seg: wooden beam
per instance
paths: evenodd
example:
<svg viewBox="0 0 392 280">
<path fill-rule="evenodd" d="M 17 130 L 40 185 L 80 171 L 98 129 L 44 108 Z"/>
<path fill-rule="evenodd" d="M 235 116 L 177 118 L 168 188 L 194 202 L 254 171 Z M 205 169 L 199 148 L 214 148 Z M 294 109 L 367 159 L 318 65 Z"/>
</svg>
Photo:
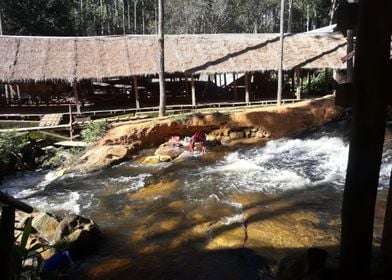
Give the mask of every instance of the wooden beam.
<svg viewBox="0 0 392 280">
<path fill-rule="evenodd" d="M 225 72 L 224 74 L 224 87 L 228 86 L 227 85 L 227 77 Z"/>
<path fill-rule="evenodd" d="M 192 75 L 191 80 L 191 84 L 192 90 L 191 88 L 192 94 L 192 106 L 196 106 L 196 96 L 195 81 L 194 77 Z"/>
<path fill-rule="evenodd" d="M 133 77 L 133 85 L 135 97 L 136 107 L 136 109 L 140 109 L 139 93 L 138 88 L 138 84 L 137 77 Z"/>
<path fill-rule="evenodd" d="M 248 104 L 249 104 L 250 100 L 250 81 L 249 74 L 247 71 L 245 74 L 245 103 Z"/>
<path fill-rule="evenodd" d="M 386 112 L 387 107 L 386 96 L 390 91 L 388 67 L 389 68 L 391 35 L 387 27 L 391 27 L 390 6 L 390 0 L 375 1 L 367 0 L 361 0 L 359 4 L 359 25 L 356 44 L 356 57 L 354 73 L 354 86 L 352 126 L 350 139 L 349 158 L 347 169 L 345 188 L 343 196 L 341 242 L 341 279 L 372 279 L 370 269 L 372 253 L 374 216 L 385 130 Z"/>
</svg>

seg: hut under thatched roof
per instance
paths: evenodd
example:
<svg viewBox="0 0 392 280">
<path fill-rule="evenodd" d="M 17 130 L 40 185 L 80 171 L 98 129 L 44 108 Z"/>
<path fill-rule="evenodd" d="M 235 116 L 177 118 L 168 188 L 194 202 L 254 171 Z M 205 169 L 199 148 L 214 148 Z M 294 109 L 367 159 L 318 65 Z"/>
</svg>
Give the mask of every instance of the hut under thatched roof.
<svg viewBox="0 0 392 280">
<path fill-rule="evenodd" d="M 0 82 L 13 83 L 21 82 L 62 81 L 70 82 L 91 79 L 101 80 L 105 78 L 156 75 L 159 69 L 158 62 L 158 37 L 154 35 L 128 35 L 122 36 L 88 37 L 34 37 L 0 36 Z M 278 65 L 278 52 L 279 34 L 216 34 L 212 35 L 165 35 L 165 72 L 170 73 L 185 73 L 189 75 L 205 73 L 223 73 L 258 72 L 272 70 L 276 70 Z M 284 69 L 304 68 L 311 69 L 325 68 L 342 69 L 346 67 L 341 61 L 342 57 L 346 55 L 346 40 L 342 35 L 334 33 L 312 34 L 289 34 L 285 35 L 284 62 Z"/>
</svg>

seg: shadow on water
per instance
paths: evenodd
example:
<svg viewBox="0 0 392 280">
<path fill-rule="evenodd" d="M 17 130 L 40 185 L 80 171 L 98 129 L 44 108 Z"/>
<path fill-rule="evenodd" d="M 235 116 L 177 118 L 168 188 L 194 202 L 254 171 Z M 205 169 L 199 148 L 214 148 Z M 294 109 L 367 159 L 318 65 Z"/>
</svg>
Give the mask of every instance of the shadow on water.
<svg viewBox="0 0 392 280">
<path fill-rule="evenodd" d="M 320 247 L 327 250 L 330 255 L 329 264 L 337 265 L 338 242 L 340 221 L 340 194 L 325 186 L 325 191 L 319 192 L 301 189 L 289 191 L 278 195 L 248 195 L 242 202 L 244 216 L 243 220 L 229 224 L 223 224 L 211 213 L 195 219 L 186 213 L 193 210 L 186 203 L 177 209 L 170 209 L 170 200 L 160 202 L 157 208 L 155 200 L 141 206 L 154 209 L 154 215 L 148 212 L 138 216 L 139 223 L 134 224 L 132 228 L 123 227 L 119 232 L 115 230 L 107 232 L 107 240 L 103 242 L 98 255 L 85 262 L 72 278 L 107 279 L 269 279 L 263 277 L 264 273 L 276 273 L 278 262 L 285 257 L 305 252 L 308 247 Z"/>
</svg>

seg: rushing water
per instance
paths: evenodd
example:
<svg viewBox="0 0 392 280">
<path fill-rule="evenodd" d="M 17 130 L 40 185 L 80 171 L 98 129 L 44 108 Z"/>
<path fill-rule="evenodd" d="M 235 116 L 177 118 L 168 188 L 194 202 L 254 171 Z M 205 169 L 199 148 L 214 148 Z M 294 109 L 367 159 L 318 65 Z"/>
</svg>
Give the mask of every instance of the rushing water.
<svg viewBox="0 0 392 280">
<path fill-rule="evenodd" d="M 263 194 L 267 197 L 286 196 L 301 202 L 296 206 L 299 210 L 312 204 L 316 205 L 312 210 L 325 219 L 340 216 L 340 199 L 343 189 L 348 154 L 347 123 L 335 123 L 314 132 L 294 138 L 274 140 L 269 142 L 264 146 L 239 148 L 234 151 L 226 151 L 210 149 L 205 156 L 199 157 L 188 154 L 174 162 L 155 165 L 145 165 L 132 161 L 93 174 L 83 175 L 70 174 L 54 181 L 54 172 L 40 171 L 25 173 L 5 180 L 0 188 L 14 196 L 21 199 L 40 210 L 61 214 L 72 212 L 92 218 L 99 224 L 104 233 L 114 239 L 102 254 L 106 259 L 118 257 L 116 247 L 129 241 L 131 233 L 140 225 L 140 219 L 146 219 L 144 226 L 151 215 L 160 216 L 155 221 L 163 221 L 172 214 L 161 210 L 176 201 L 186 202 L 184 210 L 188 213 L 197 213 L 220 221 L 224 226 L 244 221 L 243 205 L 231 199 L 232 194 Z M 168 195 L 159 192 L 148 201 L 130 196 L 154 184 L 175 181 L 178 187 Z M 389 184 L 389 177 L 392 165 L 392 150 L 386 148 L 383 155 L 379 184 L 382 200 Z"/>
</svg>

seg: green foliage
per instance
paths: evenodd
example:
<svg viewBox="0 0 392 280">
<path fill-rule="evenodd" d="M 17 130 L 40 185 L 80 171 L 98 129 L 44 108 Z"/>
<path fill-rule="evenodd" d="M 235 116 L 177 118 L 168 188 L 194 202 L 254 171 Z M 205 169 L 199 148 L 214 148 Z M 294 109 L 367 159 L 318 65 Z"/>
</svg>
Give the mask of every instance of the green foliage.
<svg viewBox="0 0 392 280">
<path fill-rule="evenodd" d="M 104 134 L 107 129 L 107 123 L 104 121 L 96 121 L 98 122 L 93 122 L 88 125 L 85 129 L 81 131 L 82 140 L 88 143 L 93 143 L 97 142 L 102 138 Z"/>
<path fill-rule="evenodd" d="M 114 1 L 102 0 L 1 0 L 0 5 L 2 12 L 4 34 L 33 35 L 81 35 L 85 36 L 100 35 L 128 34 L 132 33 L 143 34 L 153 34 L 157 32 L 157 0 L 118 0 Z M 278 32 L 280 19 L 280 0 L 165 0 L 165 32 L 170 34 L 189 33 L 249 33 Z M 292 32 L 301 32 L 330 24 L 332 14 L 332 8 L 336 8 L 344 0 L 336 0 L 336 6 L 332 5 L 334 1 L 328 0 L 292 0 Z M 287 27 L 290 1 L 286 1 L 285 31 Z"/>
<path fill-rule="evenodd" d="M 26 136 L 19 136 L 14 132 L 3 132 L 5 133 L 0 133 L 0 166 L 4 167 L 8 165 L 9 163 L 9 158 L 10 154 L 14 153 L 15 154 L 19 153 L 19 152 L 27 142 L 27 140 Z"/>
<path fill-rule="evenodd" d="M 309 87 L 307 79 L 304 79 L 304 83 L 303 84 L 305 92 L 316 93 L 324 93 L 329 90 L 333 88 L 334 81 L 333 76 L 333 72 L 330 68 L 329 70 L 319 70 L 314 73 L 314 78 L 311 79 L 310 89 Z"/>
<path fill-rule="evenodd" d="M 50 169 L 59 167 L 72 165 L 81 155 L 85 150 L 85 149 L 76 148 L 66 149 L 65 149 L 61 147 L 61 148 L 56 149 L 54 153 L 50 154 L 47 155 L 42 161 L 42 167 L 45 168 L 50 168 Z"/>
<path fill-rule="evenodd" d="M 73 24 L 73 19 L 71 15 L 72 5 L 71 1 L 61 0 L 36 0 L 32 1 L 20 0 L 3 0 L 3 21 L 5 34 L 28 35 L 73 35 L 75 32 Z"/>
</svg>

